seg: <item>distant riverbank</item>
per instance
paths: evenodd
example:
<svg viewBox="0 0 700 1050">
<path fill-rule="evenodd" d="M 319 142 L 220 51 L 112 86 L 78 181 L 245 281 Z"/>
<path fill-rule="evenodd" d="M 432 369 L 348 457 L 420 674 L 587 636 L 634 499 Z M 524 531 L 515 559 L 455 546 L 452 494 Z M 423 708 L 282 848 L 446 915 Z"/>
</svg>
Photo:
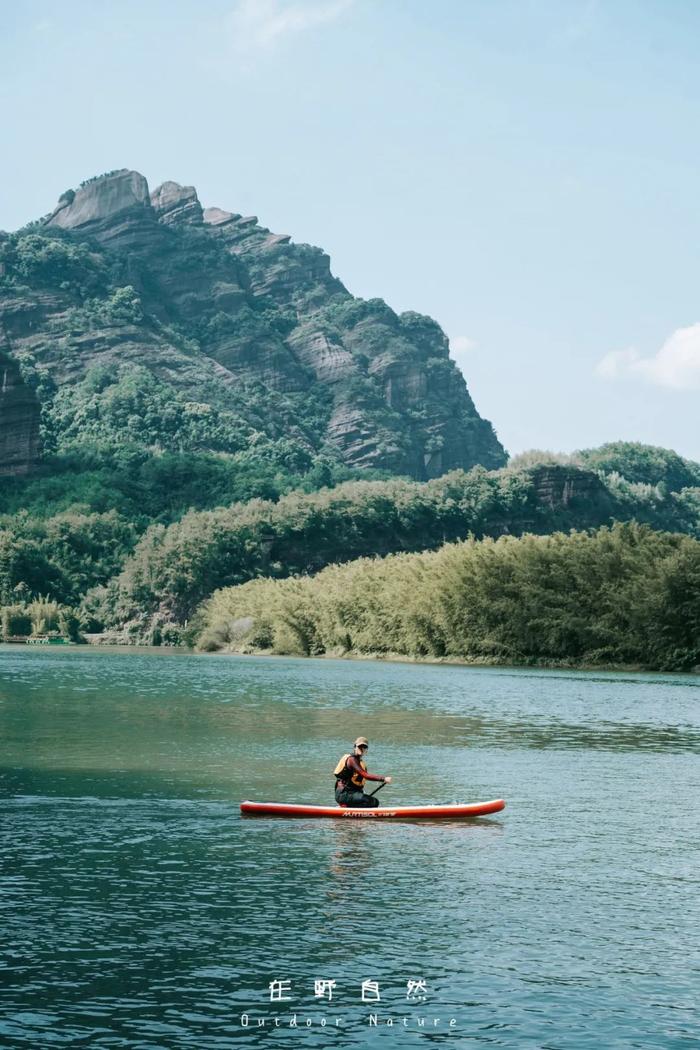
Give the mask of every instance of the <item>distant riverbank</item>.
<svg viewBox="0 0 700 1050">
<path fill-rule="evenodd" d="M 182 648 L 182 652 L 194 652 L 198 655 L 211 655 L 223 657 L 260 658 L 275 660 L 289 659 L 291 654 L 301 659 L 339 660 L 427 666 L 448 666 L 470 668 L 485 668 L 524 670 L 568 670 L 575 672 L 646 673 L 647 669 L 641 663 L 590 663 L 548 659 L 502 660 L 492 657 L 476 657 L 471 659 L 454 656 L 418 656 L 387 652 L 383 653 L 344 652 L 338 651 L 312 655 L 279 653 L 268 650 L 222 649 L 204 651 Z M 684 670 L 667 672 L 671 673 L 700 675 L 700 664 Z"/>
<path fill-rule="evenodd" d="M 420 656 L 391 652 L 375 653 L 335 651 L 312 655 L 278 653 L 271 650 L 252 650 L 229 648 L 221 648 L 214 650 L 203 650 L 183 645 L 147 645 L 109 640 L 101 641 L 99 635 L 92 635 L 83 642 L 70 644 L 70 650 L 131 653 L 176 654 L 185 655 L 248 658 L 260 658 L 274 660 L 286 660 L 292 655 L 299 659 L 310 660 L 317 659 L 429 666 L 448 666 L 470 668 L 489 668 L 523 670 L 531 669 L 582 672 L 645 673 L 646 668 L 639 663 L 618 663 L 598 664 L 560 660 L 529 658 L 525 660 L 500 660 L 494 657 Z M 0 644 L 0 651 L 26 645 L 24 639 L 13 639 Z M 700 664 L 685 670 L 671 673 L 700 674 Z M 61 650 L 65 651 L 68 647 L 64 645 Z"/>
</svg>

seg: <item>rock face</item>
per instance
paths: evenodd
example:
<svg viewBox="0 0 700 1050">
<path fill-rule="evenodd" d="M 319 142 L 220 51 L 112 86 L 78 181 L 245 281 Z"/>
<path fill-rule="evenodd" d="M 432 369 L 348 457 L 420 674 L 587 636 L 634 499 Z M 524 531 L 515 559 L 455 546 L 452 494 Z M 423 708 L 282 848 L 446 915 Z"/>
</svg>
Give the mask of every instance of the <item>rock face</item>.
<svg viewBox="0 0 700 1050">
<path fill-rule="evenodd" d="M 203 215 L 203 221 L 208 224 L 216 226 L 223 225 L 239 217 L 233 215 L 233 213 L 228 212 L 216 207 L 205 208 Z"/>
<path fill-rule="evenodd" d="M 577 467 L 554 465 L 544 465 L 531 471 L 538 500 L 542 505 L 554 510 L 565 510 L 575 499 L 584 499 L 587 503 L 607 491 L 595 472 L 583 470 Z"/>
<path fill-rule="evenodd" d="M 549 512 L 561 513 L 564 517 L 572 508 L 576 508 L 576 520 L 579 527 L 593 527 L 608 519 L 613 512 L 613 503 L 609 491 L 595 472 L 575 466 L 556 465 L 552 464 L 531 468 L 530 473 L 533 482 L 534 498 L 538 506 Z"/>
<path fill-rule="evenodd" d="M 0 352 L 0 475 L 19 475 L 27 473 L 37 460 L 39 448 L 39 425 L 40 407 L 34 392 L 22 381 L 18 367 L 7 355 Z"/>
<path fill-rule="evenodd" d="M 74 193 L 70 190 L 61 197 L 56 208 L 47 221 L 47 226 L 83 232 L 104 242 L 118 240 L 123 244 L 133 239 L 134 231 L 138 231 L 144 223 L 152 225 L 157 221 L 151 208 L 147 180 L 137 172 L 122 169 L 107 176 L 87 181 Z"/>
<path fill-rule="evenodd" d="M 203 212 L 195 188 L 191 186 L 183 187 L 174 182 L 165 182 L 150 195 L 150 201 L 159 220 L 168 225 L 186 223 L 201 224 L 203 220 Z"/>
<path fill-rule="evenodd" d="M 0 241 L 0 323 L 13 334 L 9 354 L 41 372 L 45 398 L 78 381 L 95 365 L 138 364 L 195 403 L 238 415 L 255 441 L 255 433 L 294 438 L 316 453 L 326 450 L 353 466 L 379 468 L 425 480 L 458 467 L 502 467 L 506 457 L 491 425 L 477 413 L 460 371 L 450 358 L 448 340 L 436 322 L 414 312 L 398 315 L 380 299 L 366 301 L 353 297 L 332 273 L 328 254 L 262 227 L 257 218 L 213 207 L 203 210 L 194 188 L 167 181 L 151 192 L 143 175 L 124 169 L 91 180 L 65 194 L 43 224 Z M 124 320 L 124 295 L 133 304 Z"/>
</svg>

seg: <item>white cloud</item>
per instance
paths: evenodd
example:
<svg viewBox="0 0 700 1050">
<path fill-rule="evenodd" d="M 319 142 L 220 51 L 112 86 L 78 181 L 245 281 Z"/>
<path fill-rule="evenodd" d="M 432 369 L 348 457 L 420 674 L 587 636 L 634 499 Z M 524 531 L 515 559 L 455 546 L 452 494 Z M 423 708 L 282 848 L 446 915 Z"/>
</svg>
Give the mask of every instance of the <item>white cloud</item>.
<svg viewBox="0 0 700 1050">
<path fill-rule="evenodd" d="M 235 49 L 242 54 L 272 50 L 280 42 L 299 33 L 335 19 L 350 7 L 355 0 L 239 0 L 226 19 L 226 30 Z"/>
<path fill-rule="evenodd" d="M 608 353 L 596 366 L 595 373 L 606 379 L 616 379 L 630 376 L 639 377 L 656 385 L 676 389 L 700 389 L 700 322 L 687 327 L 677 329 L 664 343 L 654 356 L 645 358 L 634 348 Z"/>
</svg>

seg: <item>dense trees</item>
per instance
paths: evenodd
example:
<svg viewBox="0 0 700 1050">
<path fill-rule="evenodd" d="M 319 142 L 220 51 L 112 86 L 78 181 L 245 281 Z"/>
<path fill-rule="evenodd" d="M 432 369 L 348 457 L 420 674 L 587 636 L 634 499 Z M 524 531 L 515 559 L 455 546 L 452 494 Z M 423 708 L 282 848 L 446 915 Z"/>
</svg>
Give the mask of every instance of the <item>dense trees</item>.
<svg viewBox="0 0 700 1050">
<path fill-rule="evenodd" d="M 86 514 L 73 510 L 45 519 L 34 519 L 24 512 L 11 518 L 0 518 L 0 604 L 11 603 L 20 594 L 29 598 L 46 594 L 55 601 L 76 606 L 90 586 L 109 580 L 120 568 L 127 553 L 134 546 L 136 534 L 132 524 L 113 510 L 103 514 Z"/>
<path fill-rule="evenodd" d="M 456 471 L 425 484 L 401 479 L 343 480 L 351 472 L 331 457 L 303 458 L 303 450 L 295 440 L 261 438 L 262 458 L 250 446 L 237 453 L 155 452 L 137 444 L 115 442 L 134 399 L 146 392 L 120 369 L 89 373 L 81 406 L 88 413 L 90 391 L 110 395 L 95 408 L 95 441 L 70 447 L 71 410 L 59 427 L 64 447 L 37 476 L 5 480 L 0 497 L 0 605 L 22 605 L 42 595 L 64 607 L 76 608 L 84 630 L 119 629 L 123 637 L 141 641 L 158 635 L 176 640 L 199 606 L 214 590 L 260 577 L 280 578 L 316 572 L 331 564 L 369 556 L 434 549 L 455 540 L 596 527 L 633 519 L 659 529 L 700 536 L 700 486 L 677 487 L 683 480 L 695 480 L 699 467 L 663 450 L 649 449 L 648 474 L 644 475 L 644 446 L 618 444 L 598 450 L 602 463 L 627 467 L 637 480 L 574 465 L 571 458 L 533 451 L 501 471 Z M 142 412 L 144 425 L 168 426 L 167 408 L 178 414 L 184 406 L 162 401 L 163 414 Z M 681 596 L 681 582 L 672 585 Z"/>
<path fill-rule="evenodd" d="M 683 458 L 672 450 L 635 442 L 618 441 L 605 444 L 596 448 L 582 450 L 572 453 L 565 453 L 533 449 L 519 454 L 509 461 L 510 469 L 522 469 L 545 464 L 560 464 L 584 467 L 608 477 L 614 475 L 625 479 L 627 483 L 655 487 L 661 485 L 665 491 L 679 492 L 686 488 L 700 487 L 700 464 Z"/>
<path fill-rule="evenodd" d="M 61 231 L 48 235 L 42 228 L 41 232 L 20 233 L 7 235 L 0 243 L 0 276 L 4 285 L 15 288 L 21 288 L 27 285 L 39 288 L 57 286 L 82 296 L 103 289 L 105 268 L 99 256 L 87 244 L 71 242 Z"/>
<path fill-rule="evenodd" d="M 592 532 L 499 538 L 448 545 L 435 552 L 359 560 L 340 566 L 330 566 L 315 576 L 277 581 L 262 579 L 216 592 L 204 606 L 191 629 L 201 647 L 312 655 L 331 653 L 385 654 L 521 663 L 641 665 L 652 669 L 681 670 L 700 664 L 700 542 L 689 537 L 660 533 L 636 524 L 619 524 Z"/>
<path fill-rule="evenodd" d="M 700 486 L 700 464 L 685 459 L 672 450 L 633 442 L 614 442 L 592 449 L 584 450 L 576 454 L 577 460 L 583 465 L 606 474 L 618 474 L 631 483 L 640 483 L 655 486 L 661 484 L 670 492 L 679 492 L 685 488 Z"/>
<path fill-rule="evenodd" d="M 543 533 L 580 526 L 590 527 L 635 517 L 662 529 L 669 521 L 677 531 L 698 532 L 697 506 L 683 503 L 675 494 L 660 495 L 654 488 L 633 494 L 618 478 L 611 489 L 592 473 L 575 468 L 556 465 L 524 471 L 457 471 L 425 484 L 410 481 L 352 482 L 311 494 L 290 493 L 275 503 L 259 500 L 206 512 L 191 512 L 168 527 L 149 527 L 109 588 L 88 596 L 91 615 L 103 623 L 146 621 L 156 613 L 180 624 L 190 618 L 200 602 L 217 587 L 240 583 L 258 576 L 280 577 L 317 571 L 330 564 L 363 556 L 429 549 L 456 539 L 528 532 Z"/>
<path fill-rule="evenodd" d="M 527 475 L 476 468 L 468 473 L 458 471 L 426 484 L 406 481 L 363 482 L 355 481 L 314 493 L 293 492 L 274 503 L 259 500 L 207 512 L 190 512 L 166 529 L 158 525 L 147 530 L 108 592 L 103 592 L 99 605 L 91 604 L 92 614 L 109 623 L 165 611 L 175 622 L 187 621 L 202 600 L 218 586 L 240 582 L 261 575 L 281 576 L 319 570 L 330 563 L 365 555 L 432 548 L 448 540 L 508 528 L 520 531 L 526 526 L 545 532 L 559 516 L 558 510 L 539 505 L 533 479 Z M 601 513 L 607 518 L 607 505 Z"/>
</svg>

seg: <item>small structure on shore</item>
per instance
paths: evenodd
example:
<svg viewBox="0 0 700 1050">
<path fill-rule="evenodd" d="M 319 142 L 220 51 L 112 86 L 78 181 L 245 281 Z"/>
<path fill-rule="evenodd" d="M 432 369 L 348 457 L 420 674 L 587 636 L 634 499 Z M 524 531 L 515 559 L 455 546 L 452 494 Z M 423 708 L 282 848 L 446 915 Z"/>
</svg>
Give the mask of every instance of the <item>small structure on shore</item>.
<svg viewBox="0 0 700 1050">
<path fill-rule="evenodd" d="M 14 636 L 7 636 L 2 639 L 5 643 L 21 644 L 22 643 L 33 645 L 71 645 L 78 644 L 66 636 L 50 635 L 37 635 L 33 636 L 19 635 Z"/>
</svg>

